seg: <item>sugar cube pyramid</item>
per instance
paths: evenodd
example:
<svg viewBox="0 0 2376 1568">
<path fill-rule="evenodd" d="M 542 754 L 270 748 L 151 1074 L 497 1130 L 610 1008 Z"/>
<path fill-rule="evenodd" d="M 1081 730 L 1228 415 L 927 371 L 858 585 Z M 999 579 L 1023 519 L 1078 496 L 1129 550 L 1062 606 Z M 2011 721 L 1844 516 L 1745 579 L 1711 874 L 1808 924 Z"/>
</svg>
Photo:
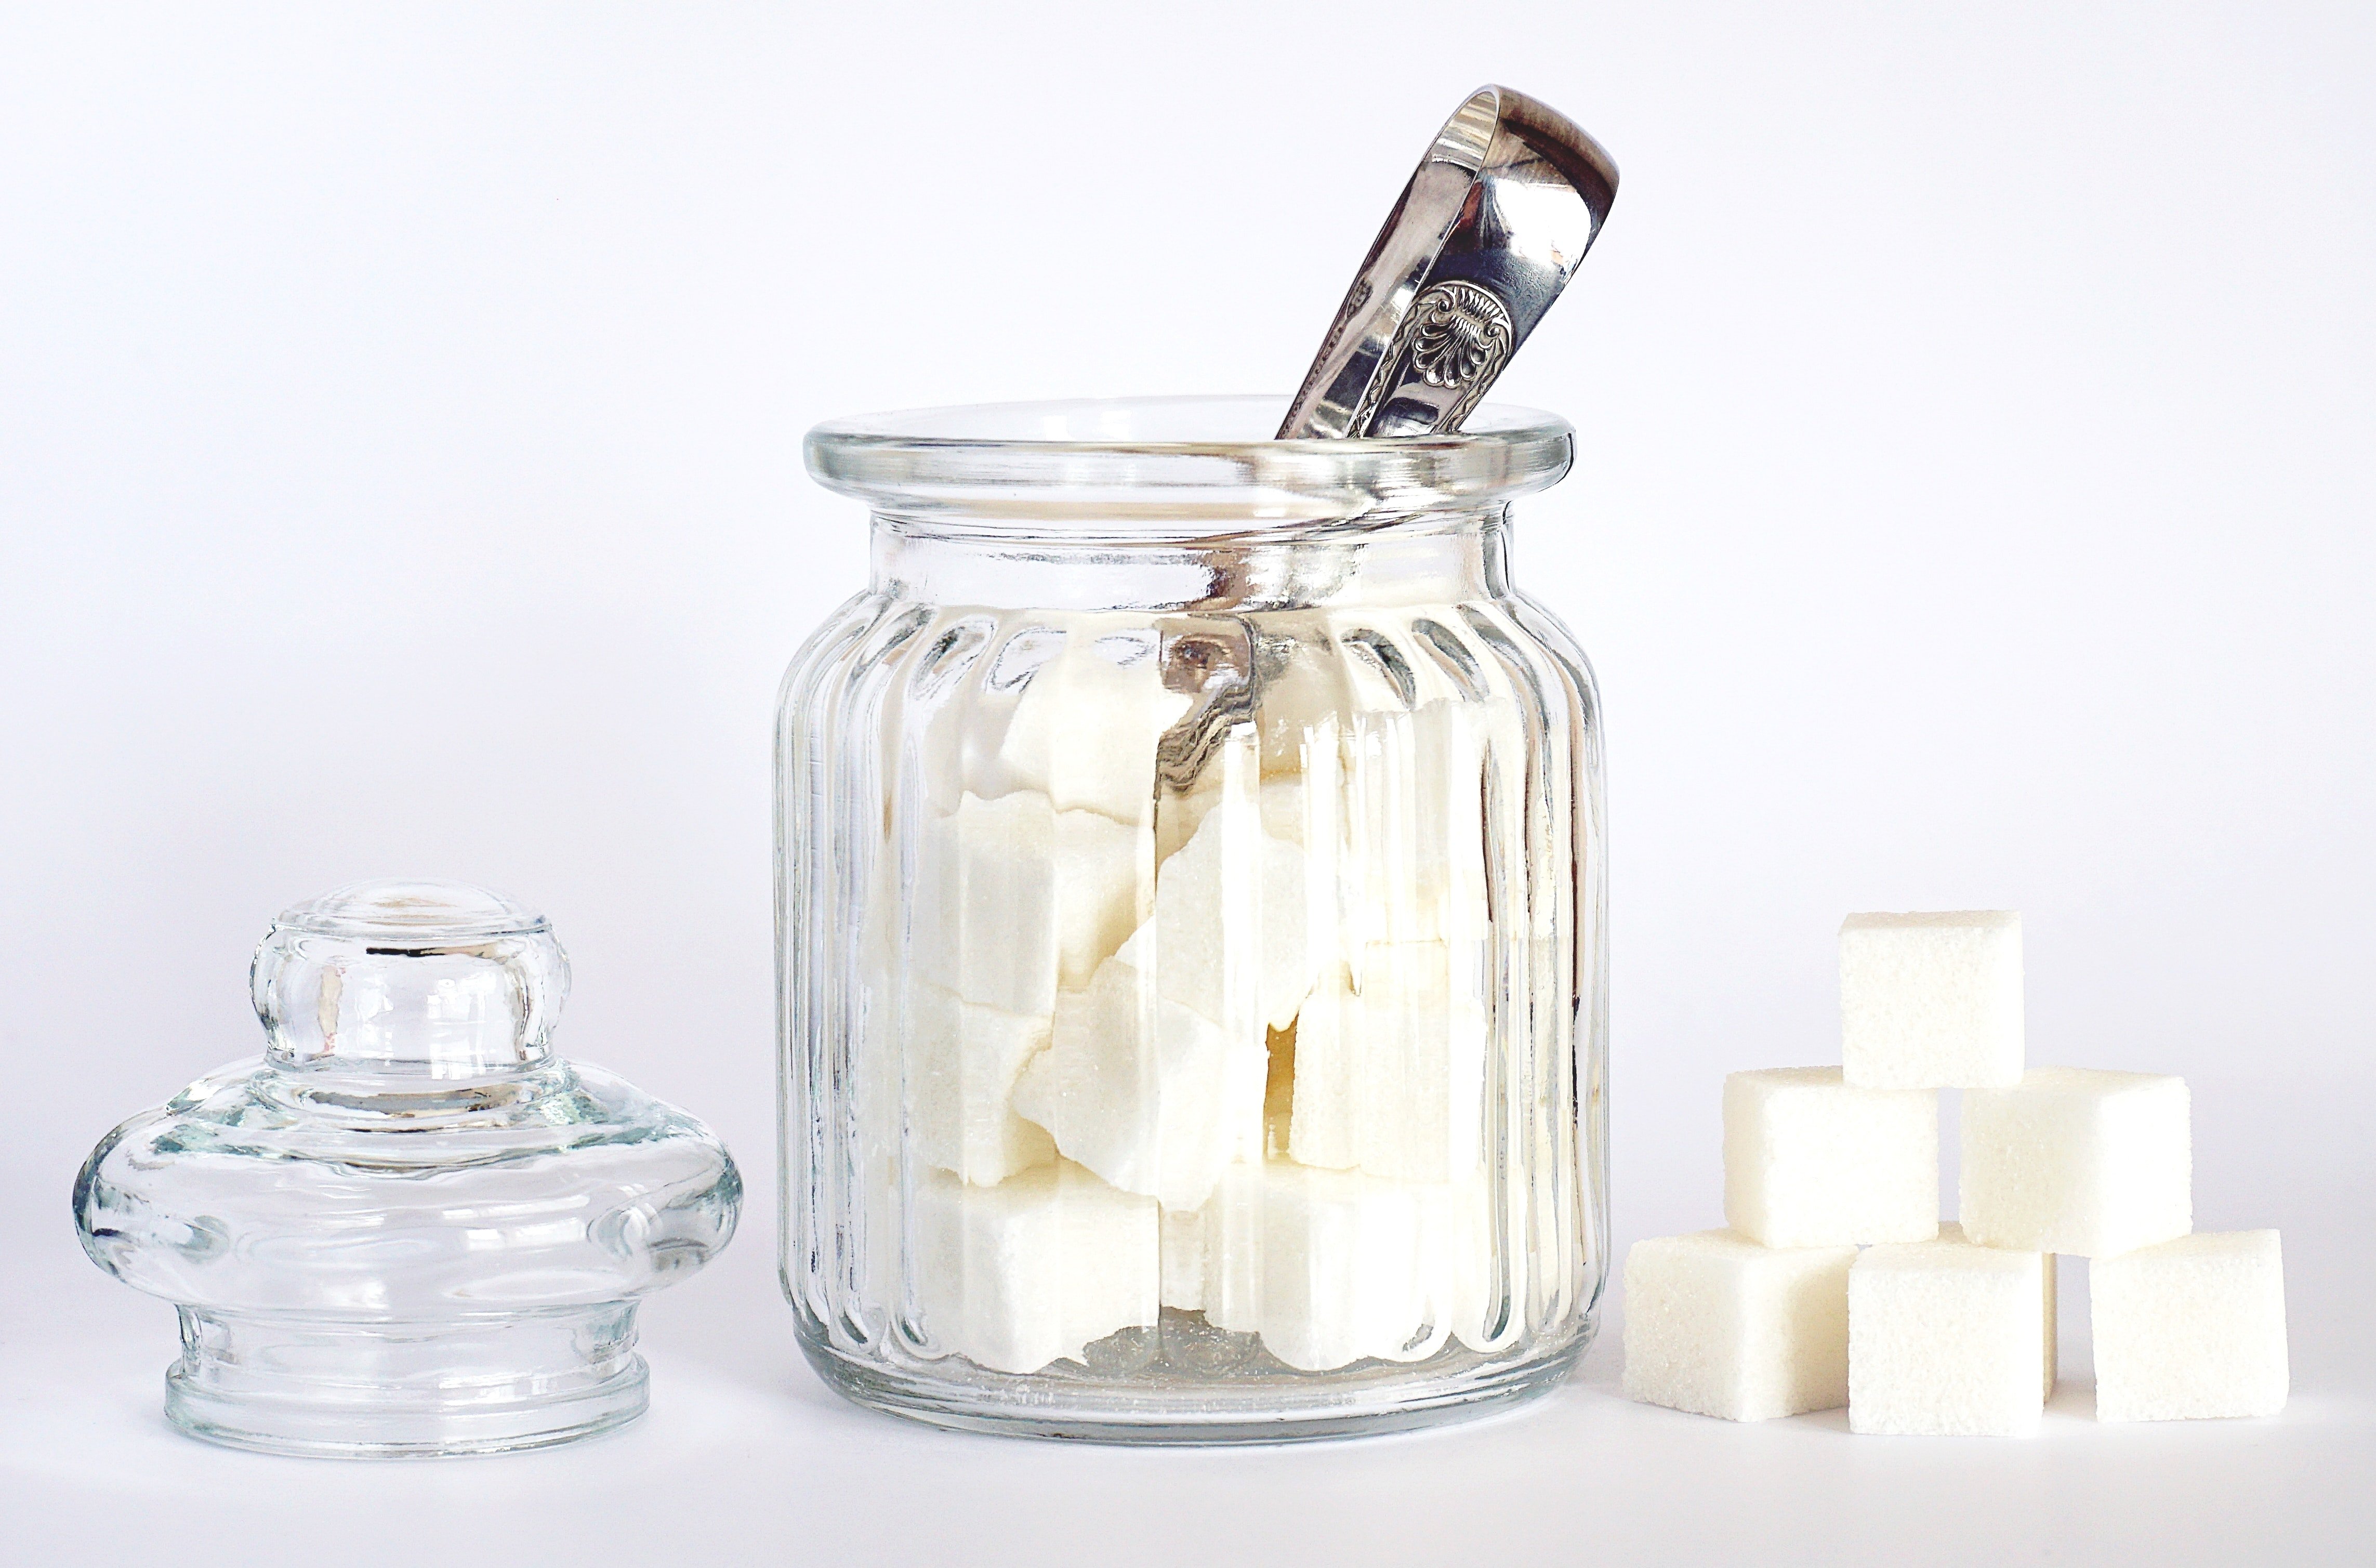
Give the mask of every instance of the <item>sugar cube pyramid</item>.
<svg viewBox="0 0 2376 1568">
<path fill-rule="evenodd" d="M 1742 1421 L 1847 1405 L 1852 1432 L 2018 1435 L 2035 1431 L 2056 1383 L 2057 1253 L 2089 1256 L 2099 1420 L 2117 1421 L 2275 1414 L 2288 1388 L 2279 1240 L 2275 1230 L 2192 1235 L 2191 1095 L 2175 1075 L 2025 1065 L 2020 915 L 2011 911 L 1849 915 L 1839 932 L 1843 1065 L 1732 1073 L 1723 1090 L 1725 1213 L 1729 1229 L 1635 1242 L 1625 1264 L 1625 1392 L 1636 1400 Z M 1937 1221 L 1939 1089 L 1962 1089 L 1960 1224 Z"/>
</svg>

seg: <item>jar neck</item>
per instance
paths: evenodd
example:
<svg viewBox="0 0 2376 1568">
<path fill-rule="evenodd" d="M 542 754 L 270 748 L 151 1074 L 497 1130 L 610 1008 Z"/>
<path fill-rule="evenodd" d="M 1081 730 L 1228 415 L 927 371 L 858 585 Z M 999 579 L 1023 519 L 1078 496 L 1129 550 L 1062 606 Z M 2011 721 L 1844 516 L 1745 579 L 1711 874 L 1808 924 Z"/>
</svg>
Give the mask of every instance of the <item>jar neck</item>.
<svg viewBox="0 0 2376 1568">
<path fill-rule="evenodd" d="M 877 513 L 872 519 L 872 588 L 878 595 L 902 601 L 1056 610 L 1209 610 L 1458 602 L 1506 594 L 1507 508 L 1499 505 L 1476 510 L 1422 512 L 1360 525 L 1282 526 L 1274 531 L 1194 541 L 1122 541 L 1036 535 L 1016 529 L 974 531 L 936 522 Z"/>
</svg>

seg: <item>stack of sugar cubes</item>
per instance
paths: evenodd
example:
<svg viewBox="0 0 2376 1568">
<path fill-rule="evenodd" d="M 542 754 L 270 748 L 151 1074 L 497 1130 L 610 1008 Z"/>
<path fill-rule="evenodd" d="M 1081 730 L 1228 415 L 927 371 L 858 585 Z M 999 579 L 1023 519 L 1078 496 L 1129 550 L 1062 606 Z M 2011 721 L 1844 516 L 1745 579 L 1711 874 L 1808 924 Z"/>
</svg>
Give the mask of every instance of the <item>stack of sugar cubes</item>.
<svg viewBox="0 0 2376 1568">
<path fill-rule="evenodd" d="M 2274 1415 L 2287 1401 L 2288 1375 L 2277 1232 L 2192 1233 L 2190 1092 L 2178 1076 L 2025 1065 L 2021 927 L 2016 912 L 1851 914 L 1839 932 L 1844 1065 L 1734 1073 L 1723 1092 L 1726 1229 L 1638 1242 L 1625 1266 L 1625 1393 L 1644 1402 L 1742 1421 L 1847 1406 L 1853 1432 L 2020 1435 L 2035 1431 L 2055 1379 L 2056 1253 L 2087 1257 L 2098 1420 L 2118 1421 Z M 1937 1220 L 1939 1090 L 1962 1090 L 1960 1225 Z"/>
<path fill-rule="evenodd" d="M 1001 1372 L 1032 1372 L 1172 1310 L 1258 1342 L 1286 1367 L 1316 1372 L 1371 1359 L 1420 1360 L 1453 1341 L 1488 1350 L 1509 1336 L 1488 1302 L 1492 1244 L 1482 1134 L 1490 1022 L 1480 956 L 1489 936 L 1476 783 L 1489 741 L 1525 752 L 1512 700 L 1420 688 L 1411 707 L 1273 688 L 1260 718 L 1223 732 L 1191 791 L 1158 785 L 1157 752 L 1192 699 L 1165 686 L 1156 635 L 1127 615 L 1038 619 L 984 658 L 980 690 L 943 706 L 923 730 L 920 824 L 911 850 L 886 855 L 863 968 L 871 1042 L 859 1057 L 867 1158 L 858 1202 L 870 1212 L 877 1299 L 897 1296 L 902 1257 L 924 1329 L 936 1344 Z"/>
</svg>

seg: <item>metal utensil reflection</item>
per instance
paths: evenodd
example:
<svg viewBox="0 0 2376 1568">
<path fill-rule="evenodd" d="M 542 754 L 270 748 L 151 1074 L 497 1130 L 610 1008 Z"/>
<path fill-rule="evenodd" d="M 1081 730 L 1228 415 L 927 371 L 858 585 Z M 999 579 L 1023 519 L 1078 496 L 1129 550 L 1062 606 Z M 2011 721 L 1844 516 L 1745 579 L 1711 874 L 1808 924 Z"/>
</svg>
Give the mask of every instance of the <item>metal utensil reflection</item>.
<svg viewBox="0 0 2376 1568">
<path fill-rule="evenodd" d="M 1489 86 L 1473 94 L 1446 123 L 1380 231 L 1283 424 L 1279 439 L 1442 434 L 1457 430 L 1561 291 L 1596 237 L 1613 199 L 1618 175 L 1610 156 L 1592 137 L 1550 107 L 1505 88 Z"/>
</svg>

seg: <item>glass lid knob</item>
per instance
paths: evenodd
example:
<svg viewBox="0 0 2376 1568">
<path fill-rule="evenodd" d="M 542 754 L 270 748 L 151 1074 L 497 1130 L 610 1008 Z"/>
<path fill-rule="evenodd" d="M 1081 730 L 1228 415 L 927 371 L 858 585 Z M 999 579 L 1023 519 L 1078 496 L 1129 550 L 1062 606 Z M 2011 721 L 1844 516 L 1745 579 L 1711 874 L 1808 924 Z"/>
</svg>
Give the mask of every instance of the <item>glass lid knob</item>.
<svg viewBox="0 0 2376 1568">
<path fill-rule="evenodd" d="M 291 908 L 279 915 L 257 949 L 252 971 L 253 997 L 278 1063 L 326 1072 L 453 1078 L 480 1077 L 541 1063 L 569 986 L 568 962 L 542 914 L 487 889 L 453 882 L 380 880 L 351 885 Z"/>
</svg>

